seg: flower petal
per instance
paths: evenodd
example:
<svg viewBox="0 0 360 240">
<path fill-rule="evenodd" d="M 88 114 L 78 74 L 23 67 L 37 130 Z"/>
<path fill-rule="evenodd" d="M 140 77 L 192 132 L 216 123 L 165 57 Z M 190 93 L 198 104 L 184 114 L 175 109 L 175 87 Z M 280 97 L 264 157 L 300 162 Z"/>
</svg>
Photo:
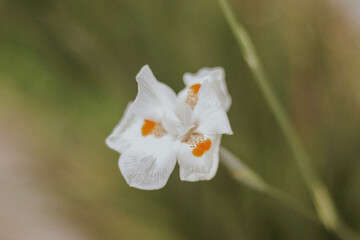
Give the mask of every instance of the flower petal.
<svg viewBox="0 0 360 240">
<path fill-rule="evenodd" d="M 203 84 L 206 80 L 207 82 L 208 80 L 215 90 L 216 93 L 226 111 L 228 111 L 230 107 L 232 102 L 231 97 L 228 92 L 227 86 L 225 80 L 225 76 L 224 69 L 221 67 L 216 67 L 214 68 L 204 68 L 200 69 L 197 73 L 194 74 L 190 73 L 185 73 L 183 77 L 183 79 L 187 89 L 196 84 Z"/>
<path fill-rule="evenodd" d="M 176 108 L 176 95 L 174 91 L 168 86 L 156 80 L 155 76 L 153 74 L 148 65 L 144 65 L 136 77 L 138 84 L 138 94 L 135 100 L 132 108 L 132 112 L 152 121 L 161 122 L 163 115 L 166 111 L 172 110 Z"/>
<path fill-rule="evenodd" d="M 194 148 L 192 144 L 186 143 L 181 143 L 179 148 L 178 155 L 178 160 L 180 167 L 180 176 L 181 180 L 186 181 L 191 181 L 191 182 L 203 180 L 208 180 L 212 179 L 215 175 L 217 171 L 219 162 L 219 150 L 221 139 L 221 135 L 203 135 L 203 144 L 207 142 L 211 144 L 210 148 L 207 150 L 208 145 L 204 147 L 200 147 L 200 150 L 196 150 L 197 147 Z M 200 156 L 201 152 L 203 154 Z"/>
<path fill-rule="evenodd" d="M 125 112 L 119 123 L 115 127 L 110 135 L 107 137 L 106 142 L 107 146 L 112 149 L 120 153 L 121 153 L 126 149 L 129 147 L 129 141 L 125 141 L 125 140 L 123 135 L 124 131 L 128 131 L 131 127 L 134 127 L 134 123 L 139 122 L 140 125 L 141 118 L 135 115 L 129 110 L 131 107 L 133 103 L 131 101 L 127 106 L 125 110 Z M 136 125 L 134 129 L 135 131 L 136 127 Z"/>
<path fill-rule="evenodd" d="M 165 185 L 176 163 L 177 144 L 174 138 L 166 133 L 165 129 L 162 128 L 161 123 L 150 121 L 132 113 L 129 109 L 132 109 L 132 104 L 127 109 L 123 118 L 115 128 L 112 134 L 107 138 L 106 142 L 110 148 L 122 153 L 119 160 L 119 166 L 122 173 L 128 184 L 133 187 L 150 190 L 153 189 L 159 189 Z"/>
<path fill-rule="evenodd" d="M 177 108 L 173 111 L 169 111 L 165 113 L 163 119 L 162 124 L 166 130 L 170 135 L 177 136 L 184 136 L 189 130 L 195 126 L 193 123 L 193 114 L 192 110 L 188 104 L 184 103 L 178 103 Z"/>
<path fill-rule="evenodd" d="M 194 109 L 194 117 L 196 122 L 198 126 L 197 131 L 206 134 L 226 134 L 230 135 L 233 134 L 231 128 L 227 115 L 217 95 L 209 82 L 205 81 L 202 85 L 199 91 L 198 96 L 198 101 Z"/>
<path fill-rule="evenodd" d="M 146 190 L 153 190 L 162 188 L 167 183 L 168 179 L 176 164 L 177 146 L 178 146 L 174 138 L 168 135 L 166 135 L 160 138 L 156 138 L 153 136 L 148 136 L 139 141 L 134 144 L 121 155 L 119 161 L 119 168 L 125 179 L 128 184 L 133 187 Z"/>
<path fill-rule="evenodd" d="M 106 140 L 107 145 L 112 149 L 120 153 L 122 153 L 127 149 L 131 147 L 135 143 L 143 141 L 147 136 L 152 136 L 156 138 L 160 138 L 168 134 L 164 128 L 161 123 L 154 122 L 143 118 L 137 115 L 132 113 L 131 109 L 134 103 L 130 103 L 126 110 L 124 115 L 119 124 L 115 127 L 113 131 L 110 135 Z"/>
</svg>

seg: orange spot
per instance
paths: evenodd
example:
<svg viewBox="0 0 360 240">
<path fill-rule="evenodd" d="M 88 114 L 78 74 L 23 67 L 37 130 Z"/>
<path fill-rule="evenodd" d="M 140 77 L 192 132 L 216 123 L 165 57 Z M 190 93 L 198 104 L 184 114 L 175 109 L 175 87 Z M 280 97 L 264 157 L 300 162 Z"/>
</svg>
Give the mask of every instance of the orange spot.
<svg viewBox="0 0 360 240">
<path fill-rule="evenodd" d="M 154 131 L 156 124 L 156 122 L 148 120 L 145 119 L 144 123 L 142 127 L 142 135 L 145 136 L 149 135 L 150 134 Z"/>
<path fill-rule="evenodd" d="M 198 94 L 198 92 L 201 86 L 201 84 L 195 84 L 191 86 L 190 89 L 196 94 Z"/>
<path fill-rule="evenodd" d="M 144 123 L 141 130 L 142 131 L 142 135 L 145 136 L 152 134 L 153 135 L 157 138 L 160 138 L 166 134 L 167 134 L 166 130 L 163 128 L 161 123 L 157 123 L 153 121 L 145 119 L 144 118 Z"/>
<path fill-rule="evenodd" d="M 192 152 L 194 156 L 199 157 L 200 157 L 207 151 L 211 148 L 211 141 L 210 139 L 206 139 L 206 140 L 199 143 L 198 144 L 195 149 L 194 148 Z"/>
</svg>

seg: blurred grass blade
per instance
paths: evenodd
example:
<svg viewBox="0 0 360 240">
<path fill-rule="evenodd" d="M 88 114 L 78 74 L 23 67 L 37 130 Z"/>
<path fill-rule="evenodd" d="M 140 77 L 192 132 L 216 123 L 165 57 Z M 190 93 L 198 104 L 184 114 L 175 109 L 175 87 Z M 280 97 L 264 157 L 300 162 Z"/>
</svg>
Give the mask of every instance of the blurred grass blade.
<svg viewBox="0 0 360 240">
<path fill-rule="evenodd" d="M 287 140 L 294 154 L 297 165 L 315 204 L 319 218 L 323 221 L 324 226 L 340 235 L 340 230 L 344 225 L 338 215 L 334 204 L 326 188 L 318 178 L 311 164 L 310 158 L 308 156 L 299 140 L 288 118 L 275 95 L 271 87 L 262 67 L 253 44 L 244 27 L 237 21 L 226 0 L 218 0 L 227 21 L 241 49 L 242 54 L 247 63 L 256 82 L 275 117 Z"/>
<path fill-rule="evenodd" d="M 260 191 L 264 191 L 267 187 L 267 185 L 263 179 L 253 171 L 238 158 L 228 150 L 225 148 L 221 146 L 220 153 L 220 157 L 225 166 L 228 168 L 233 178 L 254 189 Z"/>
<path fill-rule="evenodd" d="M 255 190 L 263 193 L 268 195 L 273 198 L 278 200 L 290 208 L 309 219 L 315 222 L 320 223 L 316 215 L 315 215 L 309 210 L 301 204 L 298 200 L 269 184 L 250 168 L 242 161 L 227 149 L 221 146 L 220 153 L 221 162 L 227 167 L 230 172 L 232 177 L 238 181 Z"/>
</svg>

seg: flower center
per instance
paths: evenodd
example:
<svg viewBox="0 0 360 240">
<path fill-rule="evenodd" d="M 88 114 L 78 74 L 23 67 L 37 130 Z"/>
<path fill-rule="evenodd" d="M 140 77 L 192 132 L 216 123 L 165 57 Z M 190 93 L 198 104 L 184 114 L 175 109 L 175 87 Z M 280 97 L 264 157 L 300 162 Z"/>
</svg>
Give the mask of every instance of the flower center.
<svg viewBox="0 0 360 240">
<path fill-rule="evenodd" d="M 143 136 L 147 136 L 151 134 L 155 136 L 157 138 L 159 138 L 163 136 L 167 133 L 165 129 L 163 127 L 161 123 L 157 123 L 153 121 L 145 119 L 141 131 L 142 129 L 142 134 Z"/>
</svg>

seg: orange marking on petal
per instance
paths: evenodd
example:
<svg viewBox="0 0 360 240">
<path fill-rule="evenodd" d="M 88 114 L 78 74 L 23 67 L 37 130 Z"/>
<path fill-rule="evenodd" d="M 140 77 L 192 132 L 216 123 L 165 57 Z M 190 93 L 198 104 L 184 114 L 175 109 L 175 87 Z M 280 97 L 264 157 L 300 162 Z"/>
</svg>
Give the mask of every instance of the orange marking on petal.
<svg viewBox="0 0 360 240">
<path fill-rule="evenodd" d="M 145 136 L 152 134 L 153 135 L 157 138 L 160 138 L 166 134 L 167 134 L 166 130 L 163 127 L 161 123 L 159 123 L 149 120 L 145 119 L 141 131 L 142 131 L 142 135 Z"/>
<path fill-rule="evenodd" d="M 191 108 L 194 109 L 196 104 L 197 104 L 198 99 L 197 95 L 199 90 L 201 86 L 201 84 L 195 84 L 191 86 L 190 85 L 187 98 L 185 102 L 190 105 Z"/>
<path fill-rule="evenodd" d="M 207 151 L 211 148 L 211 144 L 212 144 L 210 139 L 206 139 L 205 141 L 202 141 L 198 143 L 196 147 L 192 152 L 194 156 L 199 157 L 200 157 Z"/>
<path fill-rule="evenodd" d="M 145 136 L 149 135 L 150 134 L 154 131 L 156 124 L 156 122 L 148 120 L 147 121 L 145 118 L 144 123 L 142 127 L 142 135 Z"/>
<path fill-rule="evenodd" d="M 196 94 L 198 94 L 198 92 L 201 86 L 201 84 L 195 84 L 191 86 L 190 89 Z"/>
</svg>

